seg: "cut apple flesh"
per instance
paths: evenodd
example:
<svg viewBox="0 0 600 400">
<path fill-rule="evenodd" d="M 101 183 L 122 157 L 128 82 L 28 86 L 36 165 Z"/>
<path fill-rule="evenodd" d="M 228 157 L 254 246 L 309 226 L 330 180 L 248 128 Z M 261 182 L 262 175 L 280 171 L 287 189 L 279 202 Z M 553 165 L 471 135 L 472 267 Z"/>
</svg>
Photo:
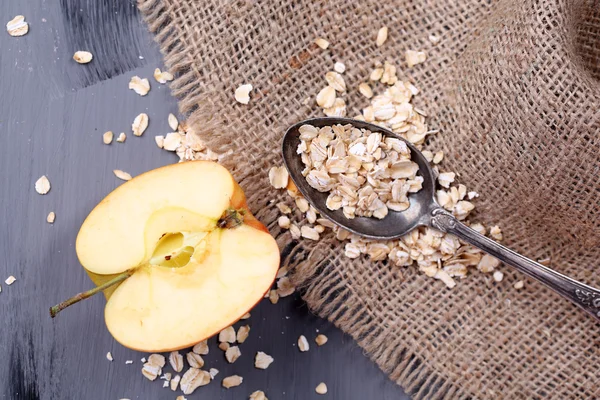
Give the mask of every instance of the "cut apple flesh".
<svg viewBox="0 0 600 400">
<path fill-rule="evenodd" d="M 215 163 L 198 161 L 177 164 L 148 172 L 120 186 L 96 207 L 85 221 L 77 238 L 77 254 L 82 264 L 89 272 L 95 282 L 109 279 L 130 269 L 135 269 L 134 273 L 114 290 L 107 301 L 105 316 L 107 327 L 116 340 L 128 347 L 142 351 L 168 351 L 191 346 L 217 333 L 237 320 L 258 302 L 269 289 L 275 277 L 279 264 L 279 251 L 275 241 L 247 210 L 243 194 L 227 170 Z M 227 210 L 240 210 L 244 216 L 241 225 L 229 228 L 219 228 L 219 220 Z"/>
</svg>

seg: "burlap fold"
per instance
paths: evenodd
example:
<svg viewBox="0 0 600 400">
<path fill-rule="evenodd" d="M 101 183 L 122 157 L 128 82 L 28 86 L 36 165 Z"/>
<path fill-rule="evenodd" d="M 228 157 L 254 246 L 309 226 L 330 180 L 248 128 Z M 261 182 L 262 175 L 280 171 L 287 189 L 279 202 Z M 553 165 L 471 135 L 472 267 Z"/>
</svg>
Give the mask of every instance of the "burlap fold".
<svg viewBox="0 0 600 400">
<path fill-rule="evenodd" d="M 313 100 L 336 60 L 347 65 L 346 82 L 354 87 L 367 78 L 375 60 L 394 62 L 402 75 L 423 90 L 414 102 L 429 113 L 429 126 L 442 129 L 433 144 L 447 152 L 443 168 L 460 173 L 460 180 L 482 195 L 476 203 L 480 221 L 501 224 L 508 244 L 532 258 L 551 258 L 553 267 L 587 283 L 600 286 L 597 264 L 600 246 L 600 1 L 585 0 L 415 1 L 304 1 L 141 0 L 139 6 L 165 55 L 165 64 L 177 76 L 171 87 L 193 129 L 217 152 L 230 152 L 223 160 L 248 194 L 250 207 L 278 239 L 311 308 L 347 332 L 388 375 L 416 398 L 600 398 L 600 326 L 563 299 L 534 282 L 526 281 L 525 289 L 517 291 L 511 285 L 523 277 L 506 268 L 504 282 L 491 284 L 489 276 L 475 273 L 450 290 L 415 271 L 343 256 L 343 245 L 329 235 L 319 242 L 295 242 L 276 226 L 277 211 L 268 200 L 285 198 L 285 193 L 275 193 L 268 184 L 267 169 L 281 164 L 280 141 L 285 128 L 303 118 L 321 115 Z M 242 83 L 252 83 L 256 89 L 248 107 L 234 102 L 233 90 Z M 409 70 L 403 59 L 405 49 L 426 50 L 428 61 Z M 349 115 L 355 115 L 368 101 L 355 94 L 348 96 Z M 376 30 L 385 25 L 390 28 L 389 40 L 379 49 L 375 44 Z M 325 51 L 312 44 L 318 35 L 327 38 L 332 45 Z M 437 47 L 428 41 L 429 33 L 442 37 Z"/>
</svg>

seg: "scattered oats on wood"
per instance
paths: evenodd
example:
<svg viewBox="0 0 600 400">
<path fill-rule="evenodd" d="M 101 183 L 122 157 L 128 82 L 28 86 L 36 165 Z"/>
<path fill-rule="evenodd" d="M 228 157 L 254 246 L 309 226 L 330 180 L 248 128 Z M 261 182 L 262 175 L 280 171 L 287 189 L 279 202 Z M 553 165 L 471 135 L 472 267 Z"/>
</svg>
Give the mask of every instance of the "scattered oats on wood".
<svg viewBox="0 0 600 400">
<path fill-rule="evenodd" d="M 191 367 L 198 368 L 202 368 L 204 365 L 204 361 L 200 354 L 198 354 L 192 351 L 187 353 L 186 356 L 188 363 Z M 179 372 L 181 371 L 176 371 Z"/>
<path fill-rule="evenodd" d="M 278 300 L 279 300 L 279 296 L 276 290 L 270 290 L 268 296 L 269 299 L 272 304 L 277 304 Z"/>
<path fill-rule="evenodd" d="M 335 89 L 335 91 L 342 93 L 346 91 L 346 84 L 344 79 L 342 75 L 334 71 L 331 71 L 326 73 L 325 78 L 328 84 Z"/>
<path fill-rule="evenodd" d="M 380 28 L 377 34 L 376 43 L 377 46 L 380 47 L 384 44 L 388 37 L 388 29 L 385 25 L 384 27 Z"/>
<path fill-rule="evenodd" d="M 121 132 L 117 138 L 116 141 L 120 143 L 121 143 L 125 142 L 126 138 L 126 134 L 123 132 Z"/>
<path fill-rule="evenodd" d="M 183 135 L 178 132 L 172 132 L 167 134 L 163 141 L 163 147 L 165 150 L 172 151 L 176 151 L 181 145 L 183 139 L 184 139 L 185 135 Z"/>
<path fill-rule="evenodd" d="M 147 362 L 143 365 L 142 372 L 142 373 L 145 377 L 151 381 L 153 381 L 161 374 L 162 370 L 161 366 L 153 364 Z"/>
<path fill-rule="evenodd" d="M 364 96 L 369 99 L 373 97 L 373 92 L 369 84 L 365 82 L 364 82 L 360 84 L 358 88 L 359 92 Z"/>
<path fill-rule="evenodd" d="M 180 375 L 175 375 L 170 381 L 170 387 L 172 391 L 176 391 L 178 386 L 181 379 Z"/>
<path fill-rule="evenodd" d="M 149 118 L 148 120 L 148 115 L 145 113 L 140 113 L 134 120 L 131 127 L 132 127 L 132 131 L 135 136 L 142 136 L 142 135 L 148 126 Z"/>
<path fill-rule="evenodd" d="M 53 224 L 55 222 L 55 218 L 56 218 L 55 212 L 50 212 L 47 216 L 46 221 L 48 222 L 46 223 Z"/>
<path fill-rule="evenodd" d="M 155 142 L 159 148 L 163 148 L 164 143 L 164 139 L 165 139 L 163 135 L 158 135 L 156 136 L 155 137 Z"/>
<path fill-rule="evenodd" d="M 327 393 L 327 387 L 325 383 L 322 382 L 318 384 L 318 385 L 315 389 L 316 393 L 320 394 L 322 395 Z"/>
<path fill-rule="evenodd" d="M 112 131 L 108 131 L 103 134 L 103 143 L 108 145 L 109 144 L 112 142 L 114 135 Z"/>
<path fill-rule="evenodd" d="M 245 314 L 239 319 L 244 320 L 249 319 L 251 316 L 250 312 Z"/>
<path fill-rule="evenodd" d="M 179 122 L 177 118 L 174 114 L 170 113 L 168 116 L 168 124 L 170 128 L 174 131 L 178 130 Z"/>
<path fill-rule="evenodd" d="M 277 294 L 281 297 L 286 297 L 294 293 L 295 292 L 295 288 L 291 282 L 288 277 L 281 277 L 277 282 Z"/>
<path fill-rule="evenodd" d="M 278 167 L 272 167 L 269 171 L 269 179 L 270 183 L 274 188 L 279 189 L 285 188 L 288 184 L 289 176 L 287 169 L 283 166 Z"/>
<path fill-rule="evenodd" d="M 324 50 L 328 48 L 330 43 L 326 40 L 322 38 L 318 38 L 314 41 L 317 46 Z"/>
<path fill-rule="evenodd" d="M 303 335 L 301 335 L 298 339 L 298 347 L 301 352 L 305 352 L 309 351 L 310 347 L 308 342 L 305 336 Z"/>
<path fill-rule="evenodd" d="M 204 386 L 210 383 L 211 378 L 209 372 L 205 371 L 195 368 L 189 368 L 186 372 L 182 377 L 180 383 L 180 387 L 184 394 L 188 395 L 193 393 L 198 387 Z"/>
<path fill-rule="evenodd" d="M 421 63 L 425 61 L 427 56 L 425 52 L 416 51 L 412 50 L 407 50 L 405 53 L 406 61 L 409 67 L 409 68 Z"/>
<path fill-rule="evenodd" d="M 225 351 L 230 347 L 230 344 L 227 342 L 223 342 L 221 343 L 220 343 L 218 347 L 219 347 L 220 350 Z"/>
<path fill-rule="evenodd" d="M 499 282 L 501 282 L 503 280 L 504 274 L 500 271 L 494 271 L 493 276 L 494 281 Z"/>
<path fill-rule="evenodd" d="M 111 353 L 112 352 L 107 352 L 106 355 L 107 360 L 112 361 L 113 361 L 113 357 Z"/>
<path fill-rule="evenodd" d="M 254 87 L 250 84 L 243 84 L 239 86 L 238 86 L 235 91 L 235 100 L 240 103 L 243 104 L 248 104 L 250 100 L 250 96 L 249 95 L 253 88 Z"/>
<path fill-rule="evenodd" d="M 164 356 L 160 354 L 156 354 L 155 352 L 155 354 L 151 354 L 148 358 L 148 363 L 153 365 L 157 365 L 161 367 L 161 368 L 165 366 L 165 363 L 166 361 Z"/>
<path fill-rule="evenodd" d="M 144 80 L 137 76 L 133 76 L 135 77 L 132 77 L 129 83 L 129 89 L 134 90 L 138 95 L 143 96 L 147 95 L 150 90 L 150 85 L 148 79 L 144 78 Z"/>
<path fill-rule="evenodd" d="M 49 181 L 47 177 L 43 174 L 35 183 L 35 189 L 37 193 L 43 195 L 47 194 L 50 190 L 51 186 Z"/>
<path fill-rule="evenodd" d="M 259 369 L 267 369 L 272 362 L 274 361 L 273 357 L 261 351 L 258 351 L 255 357 L 255 367 Z"/>
<path fill-rule="evenodd" d="M 166 373 L 159 378 L 166 381 L 170 381 L 171 379 L 172 374 L 168 372 Z"/>
<path fill-rule="evenodd" d="M 517 289 L 518 290 L 523 288 L 524 286 L 524 281 L 520 280 L 518 281 L 513 285 L 515 289 Z"/>
<path fill-rule="evenodd" d="M 121 170 L 116 169 L 112 171 L 116 177 L 124 181 L 128 181 L 132 179 L 132 176 L 128 173 Z"/>
<path fill-rule="evenodd" d="M 316 342 L 318 346 L 321 346 L 327 343 L 328 339 L 325 335 L 321 334 L 320 334 L 315 338 L 315 342 Z"/>
<path fill-rule="evenodd" d="M 6 24 L 7 31 L 11 36 L 15 37 L 22 36 L 28 33 L 29 26 L 27 22 L 25 22 L 25 18 L 21 15 L 17 15 L 11 20 Z"/>
<path fill-rule="evenodd" d="M 230 346 L 226 351 L 225 353 L 225 357 L 229 363 L 233 363 L 241 356 L 241 352 L 238 346 Z"/>
<path fill-rule="evenodd" d="M 80 64 L 85 64 L 90 63 L 93 57 L 92 53 L 91 53 L 87 51 L 76 51 L 73 56 L 73 60 Z"/>
<path fill-rule="evenodd" d="M 318 241 L 320 237 L 319 233 L 313 228 L 309 226 L 306 225 L 301 227 L 301 236 L 307 239 Z"/>
<path fill-rule="evenodd" d="M 198 343 L 193 347 L 192 351 L 197 354 L 203 355 L 207 355 L 209 352 L 209 348 L 207 342 L 207 340 L 205 340 Z"/>
<path fill-rule="evenodd" d="M 215 377 L 219 372 L 219 370 L 215 368 L 210 368 L 209 373 L 209 374 L 211 378 L 211 380 L 215 378 Z"/>
<path fill-rule="evenodd" d="M 428 38 L 430 42 L 434 45 L 437 45 L 441 39 L 439 36 L 432 34 L 430 34 Z"/>
<path fill-rule="evenodd" d="M 249 325 L 245 325 L 238 328 L 236 339 L 237 337 L 237 342 L 241 344 L 245 342 L 249 335 L 250 330 L 250 326 Z"/>
<path fill-rule="evenodd" d="M 316 101 L 318 106 L 325 108 L 329 108 L 333 106 L 336 99 L 336 93 L 335 89 L 331 86 L 326 86 L 317 94 Z"/>
<path fill-rule="evenodd" d="M 336 62 L 334 65 L 334 71 L 339 73 L 341 74 L 345 72 L 346 68 L 345 64 L 341 62 Z"/>
<path fill-rule="evenodd" d="M 183 363 L 183 357 L 178 351 L 174 351 L 169 354 L 169 362 L 172 368 L 177 372 L 181 372 L 183 368 L 184 364 Z"/>
<path fill-rule="evenodd" d="M 172 74 L 166 71 L 162 72 L 159 68 L 156 68 L 153 75 L 156 81 L 162 84 L 164 84 L 169 81 L 172 81 L 174 78 Z"/>
<path fill-rule="evenodd" d="M 268 399 L 263 391 L 257 390 L 250 395 L 249 400 L 268 400 Z"/>
<path fill-rule="evenodd" d="M 242 377 L 237 375 L 233 375 L 223 379 L 222 384 L 223 387 L 228 389 L 232 387 L 236 387 L 240 385 L 243 381 Z"/>
<path fill-rule="evenodd" d="M 222 342 L 235 343 L 236 339 L 236 334 L 235 329 L 231 326 L 229 326 L 221 331 L 219 334 L 218 338 L 219 342 Z"/>
</svg>

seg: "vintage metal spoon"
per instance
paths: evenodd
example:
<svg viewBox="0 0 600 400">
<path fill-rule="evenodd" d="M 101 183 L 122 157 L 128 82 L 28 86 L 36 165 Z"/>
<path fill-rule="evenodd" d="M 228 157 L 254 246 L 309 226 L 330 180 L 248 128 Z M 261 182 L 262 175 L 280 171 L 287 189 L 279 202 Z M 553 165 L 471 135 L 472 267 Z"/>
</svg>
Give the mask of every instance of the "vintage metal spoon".
<svg viewBox="0 0 600 400">
<path fill-rule="evenodd" d="M 590 314 L 600 321 L 600 290 L 594 288 L 574 280 L 523 256 L 482 235 L 463 224 L 437 204 L 434 196 L 436 184 L 434 175 L 428 162 L 420 151 L 405 140 L 412 153 L 412 160 L 419 165 L 419 173 L 424 179 L 422 190 L 409 196 L 410 207 L 401 213 L 392 211 L 383 219 L 361 217 L 346 219 L 341 210 L 330 211 L 325 204 L 328 193 L 321 193 L 310 186 L 300 172 L 305 168 L 296 150 L 299 144 L 299 127 L 308 124 L 318 127 L 329 126 L 337 124 L 351 124 L 358 128 L 364 128 L 374 132 L 380 132 L 385 136 L 404 139 L 390 131 L 376 125 L 353 119 L 333 118 L 315 118 L 299 122 L 288 129 L 283 140 L 282 151 L 285 164 L 293 181 L 303 195 L 322 215 L 341 227 L 362 236 L 375 239 L 392 239 L 401 237 L 418 226 L 429 226 L 454 235 L 463 241 L 477 247 L 547 286 Z"/>
</svg>

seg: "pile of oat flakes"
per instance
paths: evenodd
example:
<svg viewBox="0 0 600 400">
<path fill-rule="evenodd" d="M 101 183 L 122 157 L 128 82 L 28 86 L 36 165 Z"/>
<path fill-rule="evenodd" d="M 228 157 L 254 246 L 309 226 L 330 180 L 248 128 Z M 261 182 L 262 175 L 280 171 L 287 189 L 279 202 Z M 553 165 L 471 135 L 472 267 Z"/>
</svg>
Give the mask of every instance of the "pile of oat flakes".
<svg viewBox="0 0 600 400">
<path fill-rule="evenodd" d="M 460 242 L 457 238 L 428 227 L 417 228 L 399 240 L 379 241 L 366 239 L 335 226 L 327 220 L 319 217 L 318 212 L 310 206 L 297 190 L 282 167 L 273 167 L 269 175 L 270 181 L 275 188 L 286 188 L 298 208 L 305 216 L 305 221 L 291 222 L 290 218 L 291 210 L 287 204 L 277 204 L 283 215 L 278 220 L 280 228 L 289 229 L 293 239 L 319 240 L 321 235 L 328 229 L 333 230 L 339 240 L 347 241 L 344 254 L 351 259 L 366 254 L 372 261 L 387 260 L 397 267 L 408 267 L 415 265 L 428 276 L 443 281 L 450 289 L 456 285 L 455 278 L 465 278 L 470 267 L 486 273 L 493 272 L 499 264 L 498 260 L 474 247 Z M 425 119 L 427 114 L 412 105 L 412 98 L 420 93 L 412 83 L 398 79 L 395 66 L 386 62 L 376 64 L 368 79 L 356 85 L 358 91 L 371 102 L 354 119 L 374 123 L 395 132 L 416 146 L 433 165 L 433 170 L 441 187 L 436 193 L 438 203 L 457 218 L 482 234 L 489 234 L 494 240 L 503 240 L 499 227 L 495 226 L 488 230 L 481 223 L 469 223 L 466 219 L 475 206 L 469 201 L 478 196 L 477 192 L 469 192 L 465 185 L 455 183 L 455 172 L 442 172 L 439 167 L 444 155 L 442 151 L 426 150 L 427 135 L 439 134 L 439 130 L 428 130 Z M 353 167 L 349 174 L 347 167 L 342 171 L 337 167 L 342 156 L 332 151 L 324 153 L 319 146 L 310 146 L 309 139 L 323 137 L 325 141 L 330 140 L 332 127 L 317 129 L 306 125 L 302 130 L 303 141 L 298 151 L 307 168 L 303 173 L 313 188 L 323 191 L 331 191 L 340 181 L 344 182 L 364 176 L 368 182 L 358 190 L 358 186 L 343 189 L 346 196 L 338 196 L 332 191 L 328 200 L 328 208 L 344 207 L 344 214 L 351 218 L 355 215 L 366 215 L 357 212 L 352 203 L 347 210 L 348 198 L 355 198 L 355 204 L 360 204 L 369 196 L 381 189 L 381 182 L 377 179 L 382 173 L 381 169 L 374 171 L 372 160 L 363 160 L 362 165 Z M 344 98 L 348 87 L 343 76 L 346 67 L 337 62 L 333 70 L 326 73 L 325 78 L 327 85 L 318 92 L 316 101 L 326 116 L 346 117 L 346 104 Z M 424 61 L 426 57 L 422 52 L 407 51 L 406 60 L 409 67 Z M 420 182 L 416 181 L 414 174 L 407 173 L 407 177 L 416 192 L 420 187 Z M 501 281 L 504 275 L 499 271 L 495 271 L 494 280 Z M 375 95 L 372 86 L 382 87 L 380 94 Z M 368 131 L 364 139 L 365 145 L 370 136 Z M 313 168 L 314 160 L 318 160 L 318 168 Z M 392 190 L 388 187 L 382 190 Z"/>
</svg>

